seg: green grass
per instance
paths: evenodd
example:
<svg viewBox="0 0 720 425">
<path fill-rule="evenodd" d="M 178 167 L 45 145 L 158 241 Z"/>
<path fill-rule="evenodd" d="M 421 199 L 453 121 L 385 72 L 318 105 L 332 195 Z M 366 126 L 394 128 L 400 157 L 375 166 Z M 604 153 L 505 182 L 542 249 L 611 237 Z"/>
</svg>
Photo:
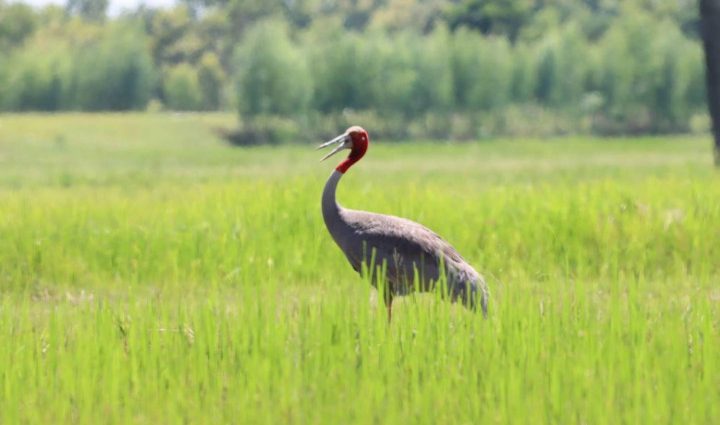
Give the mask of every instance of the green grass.
<svg viewBox="0 0 720 425">
<path fill-rule="evenodd" d="M 212 136 L 211 126 L 233 124 L 230 115 L 0 115 L 0 423 L 428 423 L 720 423 L 720 174 L 711 167 L 710 141 L 700 138 L 516 141 L 453 145 L 418 142 L 392 145 L 373 140 L 368 156 L 343 179 L 338 195 L 344 206 L 401 215 L 421 222 L 448 238 L 487 279 L 492 295 L 488 320 L 426 294 L 398 301 L 390 327 L 371 287 L 354 273 L 325 230 L 320 216 L 319 195 L 333 164 L 316 162 L 320 155 L 305 144 L 280 148 L 232 149 Z"/>
</svg>

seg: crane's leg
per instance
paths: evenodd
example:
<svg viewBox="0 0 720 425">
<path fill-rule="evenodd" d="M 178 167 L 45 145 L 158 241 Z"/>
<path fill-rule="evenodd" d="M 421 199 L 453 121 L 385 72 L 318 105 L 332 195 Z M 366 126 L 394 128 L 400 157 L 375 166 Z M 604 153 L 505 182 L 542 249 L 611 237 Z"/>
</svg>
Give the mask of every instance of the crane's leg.
<svg viewBox="0 0 720 425">
<path fill-rule="evenodd" d="M 387 315 L 388 323 L 391 323 L 392 315 L 392 309 L 393 295 L 390 289 L 388 284 L 388 286 L 384 290 L 384 298 L 385 304 L 387 311 Z"/>
</svg>

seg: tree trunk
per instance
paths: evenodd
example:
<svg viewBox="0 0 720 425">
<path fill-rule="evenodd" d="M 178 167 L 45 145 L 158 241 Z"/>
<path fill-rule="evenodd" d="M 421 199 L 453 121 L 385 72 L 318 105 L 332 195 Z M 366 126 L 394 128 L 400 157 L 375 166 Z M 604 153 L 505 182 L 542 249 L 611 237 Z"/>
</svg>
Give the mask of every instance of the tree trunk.
<svg viewBox="0 0 720 425">
<path fill-rule="evenodd" d="M 701 29 L 706 60 L 706 74 L 708 107 L 712 122 L 712 132 L 714 140 L 714 153 L 715 165 L 720 167 L 720 0 L 699 0 Z"/>
</svg>

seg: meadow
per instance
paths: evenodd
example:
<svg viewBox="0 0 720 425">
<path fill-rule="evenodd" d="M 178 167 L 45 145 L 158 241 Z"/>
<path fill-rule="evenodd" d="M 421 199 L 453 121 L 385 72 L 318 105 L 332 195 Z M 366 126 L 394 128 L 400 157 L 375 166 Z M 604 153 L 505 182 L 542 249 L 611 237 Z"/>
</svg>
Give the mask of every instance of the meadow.
<svg viewBox="0 0 720 425">
<path fill-rule="evenodd" d="M 504 140 L 457 144 L 422 141 L 391 143 L 371 139 L 369 154 L 342 180 L 337 197 L 344 206 L 398 215 L 419 221 L 443 235 L 486 277 L 492 294 L 488 319 L 426 294 L 398 300 L 390 326 L 373 288 L 352 270 L 323 227 L 319 195 L 334 163 L 319 163 L 313 139 L 282 147 L 231 148 L 213 135 L 214 126 L 231 126 L 236 118 L 226 114 L 64 114 L 60 115 L 0 115 L 0 423 L 305 423 L 309 424 L 634 423 L 720 423 L 720 173 L 713 168 L 709 139 L 699 136 L 629 139 Z"/>
</svg>

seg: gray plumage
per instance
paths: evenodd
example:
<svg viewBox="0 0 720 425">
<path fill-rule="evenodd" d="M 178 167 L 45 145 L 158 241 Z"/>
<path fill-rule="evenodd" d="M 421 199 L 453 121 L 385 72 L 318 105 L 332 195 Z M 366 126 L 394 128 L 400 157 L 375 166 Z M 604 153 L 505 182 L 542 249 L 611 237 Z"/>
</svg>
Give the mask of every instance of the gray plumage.
<svg viewBox="0 0 720 425">
<path fill-rule="evenodd" d="M 415 277 L 420 291 L 431 291 L 444 270 L 447 280 L 448 293 L 453 301 L 459 300 L 466 306 L 474 310 L 479 305 L 483 313 L 487 315 L 488 299 L 488 290 L 483 278 L 461 256 L 451 245 L 431 230 L 417 223 L 403 218 L 342 208 L 336 201 L 335 194 L 337 185 L 343 173 L 336 170 L 327 181 L 322 195 L 322 209 L 324 221 L 328 230 L 355 270 L 361 273 L 365 262 L 365 270 L 372 270 L 371 262 L 375 265 L 385 264 L 386 287 L 385 300 L 388 306 L 388 319 L 390 319 L 392 298 L 398 295 L 405 295 L 416 289 Z M 373 284 L 377 286 L 376 273 L 373 273 Z"/>
</svg>

